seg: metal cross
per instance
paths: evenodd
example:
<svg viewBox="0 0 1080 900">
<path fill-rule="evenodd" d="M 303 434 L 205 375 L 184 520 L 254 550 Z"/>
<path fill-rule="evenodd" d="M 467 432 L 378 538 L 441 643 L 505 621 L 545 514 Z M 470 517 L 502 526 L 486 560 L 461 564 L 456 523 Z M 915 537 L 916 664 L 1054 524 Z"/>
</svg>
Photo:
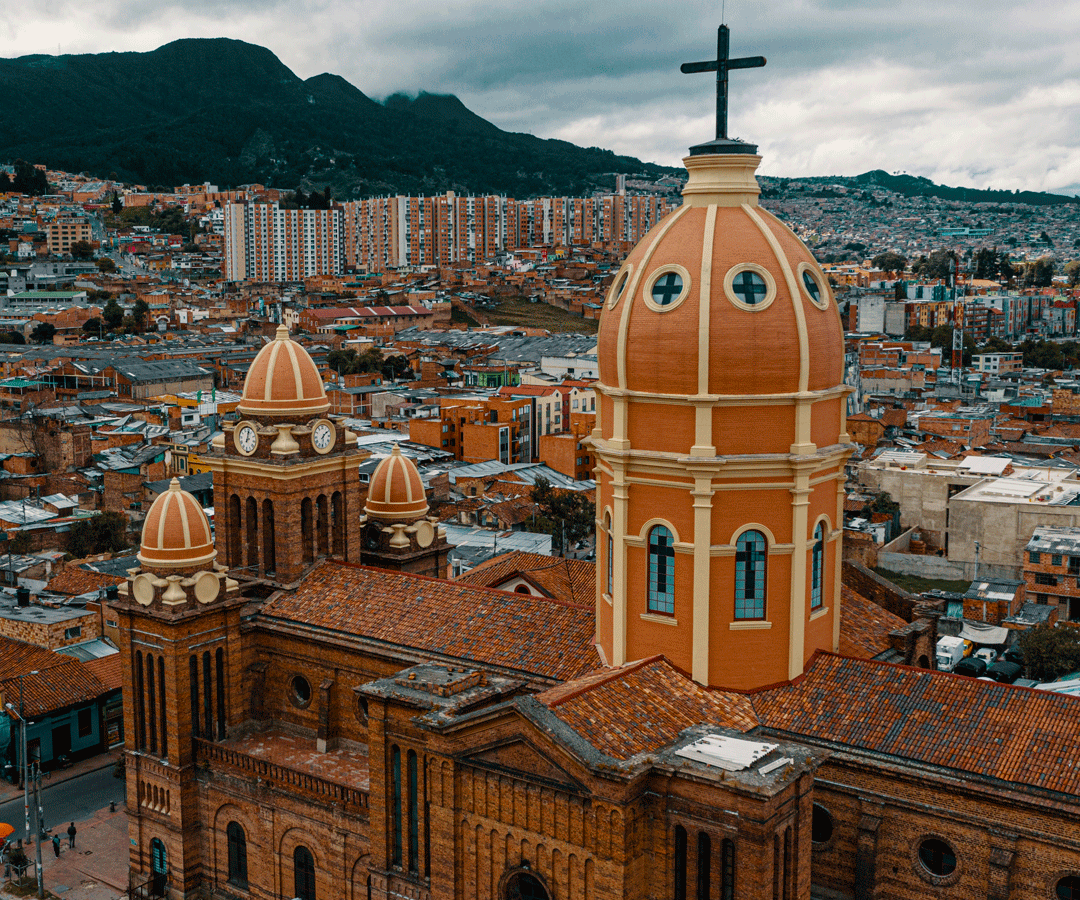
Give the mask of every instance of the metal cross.
<svg viewBox="0 0 1080 900">
<path fill-rule="evenodd" d="M 717 72 L 716 127 L 716 140 L 727 140 L 727 114 L 728 72 L 732 69 L 762 67 L 766 66 L 766 59 L 762 56 L 749 57 L 733 59 L 729 59 L 729 27 L 721 24 L 718 30 L 718 47 L 716 60 L 681 64 L 681 73 Z"/>
<path fill-rule="evenodd" d="M 682 279 L 675 273 L 667 273 L 656 281 L 652 289 L 652 295 L 655 302 L 662 306 L 672 303 L 682 290 Z"/>
<path fill-rule="evenodd" d="M 768 288 L 763 279 L 755 273 L 749 271 L 745 271 L 735 276 L 732 286 L 732 290 L 739 295 L 747 305 L 756 305 L 758 301 L 757 295 L 764 299 L 768 292 Z"/>
</svg>

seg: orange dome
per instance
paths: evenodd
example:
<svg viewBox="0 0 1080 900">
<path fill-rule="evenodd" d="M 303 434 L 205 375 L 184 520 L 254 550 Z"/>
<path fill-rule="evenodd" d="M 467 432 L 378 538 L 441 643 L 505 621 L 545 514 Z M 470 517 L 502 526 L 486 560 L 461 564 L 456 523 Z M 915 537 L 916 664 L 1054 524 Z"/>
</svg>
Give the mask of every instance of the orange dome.
<svg viewBox="0 0 1080 900">
<path fill-rule="evenodd" d="M 330 407 L 317 367 L 305 349 L 290 339 L 288 329 L 282 324 L 277 330 L 275 339 L 262 348 L 253 362 L 245 379 L 242 401 L 237 407 L 240 414 L 280 416 L 300 419 L 325 413 Z"/>
<path fill-rule="evenodd" d="M 413 520 L 427 514 L 429 510 L 423 485 L 418 471 L 413 461 L 400 453 L 399 447 L 395 444 L 391 454 L 378 465 L 371 478 L 365 509 L 367 515 L 387 522 L 401 522 Z"/>
<path fill-rule="evenodd" d="M 743 154 L 692 156 L 684 160 L 690 173 L 684 205 L 655 226 L 627 258 L 607 297 L 600 327 L 598 352 L 601 383 L 616 390 L 681 396 L 786 394 L 832 388 L 843 382 L 843 331 L 827 280 L 808 249 L 785 224 L 756 204 L 758 188 L 753 173 L 761 157 Z"/>
<path fill-rule="evenodd" d="M 140 551 L 137 556 L 144 565 L 169 568 L 193 568 L 211 563 L 216 555 L 210 525 L 198 501 L 189 493 L 182 490 L 177 479 L 173 478 L 167 491 L 158 496 L 151 507 L 144 522 Z"/>
</svg>

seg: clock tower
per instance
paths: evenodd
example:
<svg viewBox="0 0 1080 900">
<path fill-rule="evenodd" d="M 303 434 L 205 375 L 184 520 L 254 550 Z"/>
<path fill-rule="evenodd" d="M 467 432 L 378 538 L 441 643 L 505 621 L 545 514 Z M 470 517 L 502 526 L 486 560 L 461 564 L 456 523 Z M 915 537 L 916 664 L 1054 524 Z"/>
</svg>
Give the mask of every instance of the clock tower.
<svg viewBox="0 0 1080 900">
<path fill-rule="evenodd" d="M 361 513 L 359 467 L 362 457 L 355 436 L 335 417 L 328 415 L 329 404 L 317 368 L 305 349 L 290 339 L 286 326 L 279 326 L 274 340 L 263 348 L 252 363 L 237 410 L 241 418 L 216 437 L 206 460 L 213 472 L 217 552 L 228 568 L 238 579 L 262 579 L 281 586 L 295 583 L 307 567 L 326 556 L 359 563 L 360 553 L 359 521 Z"/>
</svg>

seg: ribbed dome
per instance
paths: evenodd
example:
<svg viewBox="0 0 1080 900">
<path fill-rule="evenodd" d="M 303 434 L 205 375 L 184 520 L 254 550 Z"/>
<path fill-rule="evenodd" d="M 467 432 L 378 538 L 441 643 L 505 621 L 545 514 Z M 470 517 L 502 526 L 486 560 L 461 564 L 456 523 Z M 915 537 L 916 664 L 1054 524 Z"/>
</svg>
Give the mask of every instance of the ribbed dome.
<svg viewBox="0 0 1080 900">
<path fill-rule="evenodd" d="M 843 331 L 827 280 L 808 249 L 787 226 L 757 205 L 756 155 L 691 156 L 685 160 L 690 173 L 683 206 L 658 223 L 630 254 L 609 292 L 601 321 L 598 352 L 601 383 L 611 388 L 664 395 L 773 395 L 833 388 L 843 380 Z"/>
<path fill-rule="evenodd" d="M 391 454 L 378 465 L 371 478 L 365 511 L 368 516 L 389 522 L 402 522 L 414 520 L 427 514 L 429 509 L 420 475 L 413 461 L 400 453 L 399 447 L 395 444 Z"/>
<path fill-rule="evenodd" d="M 177 479 L 173 477 L 168 489 L 154 501 L 144 521 L 140 551 L 137 556 L 144 565 L 169 568 L 193 568 L 211 563 L 216 555 L 210 525 L 198 501 L 189 493 L 182 490 Z"/>
<path fill-rule="evenodd" d="M 275 339 L 263 347 L 253 362 L 245 379 L 242 399 L 237 408 L 242 415 L 268 415 L 301 419 L 325 413 L 330 407 L 317 367 L 305 349 L 290 339 L 288 329 L 282 324 L 277 330 Z"/>
</svg>

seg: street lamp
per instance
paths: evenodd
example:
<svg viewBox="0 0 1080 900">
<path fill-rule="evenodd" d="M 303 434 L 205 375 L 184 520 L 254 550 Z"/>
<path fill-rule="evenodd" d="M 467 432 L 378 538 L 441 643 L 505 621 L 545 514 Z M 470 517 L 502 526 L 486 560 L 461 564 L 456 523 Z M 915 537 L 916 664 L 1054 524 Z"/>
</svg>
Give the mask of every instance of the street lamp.
<svg viewBox="0 0 1080 900">
<path fill-rule="evenodd" d="M 20 720 L 22 737 L 21 744 L 21 761 L 23 772 L 25 829 L 26 835 L 26 842 L 29 843 L 30 837 L 30 823 L 28 789 L 28 781 L 29 771 L 27 755 L 27 723 L 24 716 L 24 705 L 23 680 L 26 675 L 39 675 L 38 669 L 18 675 L 19 685 L 19 708 L 17 713 L 11 703 L 6 703 L 6 708 Z"/>
</svg>

